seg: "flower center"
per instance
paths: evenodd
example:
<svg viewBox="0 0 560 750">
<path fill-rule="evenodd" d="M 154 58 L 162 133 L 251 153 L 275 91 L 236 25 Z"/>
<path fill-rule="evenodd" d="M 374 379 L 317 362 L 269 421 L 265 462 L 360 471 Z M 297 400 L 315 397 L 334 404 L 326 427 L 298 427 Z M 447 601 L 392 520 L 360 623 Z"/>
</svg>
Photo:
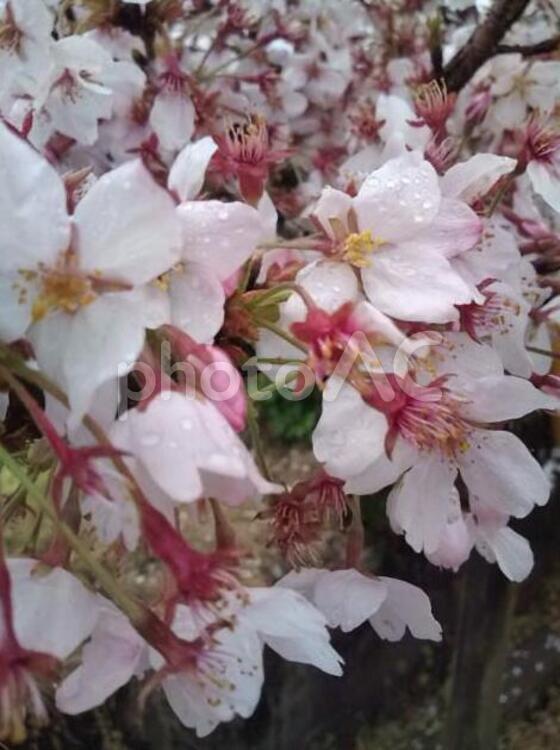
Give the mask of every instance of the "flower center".
<svg viewBox="0 0 560 750">
<path fill-rule="evenodd" d="M 525 147 L 528 160 L 534 160 L 545 163 L 552 164 L 560 149 L 560 134 L 551 128 L 534 119 L 528 124 L 525 140 Z"/>
<path fill-rule="evenodd" d="M 458 452 L 463 453 L 468 449 L 470 428 L 459 412 L 460 402 L 444 390 L 433 387 L 428 387 L 417 397 L 409 398 L 406 404 L 396 417 L 397 428 L 402 437 L 415 445 L 419 450 L 432 452 L 437 451 L 448 457 L 453 457 Z"/>
<path fill-rule="evenodd" d="M 255 164 L 260 163 L 263 159 L 267 151 L 269 143 L 267 126 L 265 120 L 262 116 L 253 114 L 247 118 L 245 122 L 234 122 L 227 131 L 226 142 L 230 153 L 233 158 L 241 162 Z"/>
<path fill-rule="evenodd" d="M 366 230 L 361 232 L 355 232 L 348 235 L 345 240 L 343 246 L 343 259 L 352 265 L 359 268 L 369 267 L 371 260 L 369 256 L 384 243 L 382 239 L 378 237 L 373 237 L 370 230 Z"/>
<path fill-rule="evenodd" d="M 50 312 L 58 310 L 68 313 L 75 313 L 79 308 L 88 305 L 98 297 L 93 289 L 92 281 L 87 277 L 74 271 L 50 269 L 41 274 L 40 281 L 40 291 L 32 306 L 32 322 L 40 321 Z"/>
<path fill-rule="evenodd" d="M 4 49 L 14 53 L 20 53 L 23 34 L 16 24 L 9 2 L 6 7 L 6 11 L 4 21 L 0 23 L 0 49 Z"/>
</svg>

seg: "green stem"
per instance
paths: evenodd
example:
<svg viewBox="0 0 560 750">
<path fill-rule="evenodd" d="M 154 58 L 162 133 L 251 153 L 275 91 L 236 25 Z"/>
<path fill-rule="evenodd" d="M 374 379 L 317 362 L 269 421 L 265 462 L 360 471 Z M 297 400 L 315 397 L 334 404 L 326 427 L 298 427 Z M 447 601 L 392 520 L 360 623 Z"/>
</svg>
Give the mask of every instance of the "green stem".
<svg viewBox="0 0 560 750">
<path fill-rule="evenodd" d="M 100 563 L 77 535 L 63 522 L 59 518 L 48 499 L 40 492 L 24 470 L 2 445 L 0 445 L 0 463 L 4 465 L 53 523 L 57 529 L 65 538 L 72 549 L 86 565 L 107 594 L 129 618 L 133 622 L 141 622 L 143 618 L 143 608 L 138 604 L 123 591 L 108 570 Z"/>
<path fill-rule="evenodd" d="M 271 481 L 271 477 L 264 454 L 262 443 L 260 437 L 260 431 L 256 413 L 252 405 L 249 406 L 247 419 L 251 441 L 257 463 L 262 475 L 269 481 Z"/>
<path fill-rule="evenodd" d="M 249 303 L 249 306 L 260 307 L 271 300 L 274 300 L 277 295 L 281 295 L 285 292 L 292 292 L 298 295 L 304 303 L 308 310 L 316 308 L 316 304 L 308 292 L 302 287 L 296 283 L 292 282 L 283 282 L 269 289 L 265 290 L 256 297 L 253 302 Z"/>
<path fill-rule="evenodd" d="M 257 319 L 256 323 L 260 326 L 269 330 L 287 342 L 307 355 L 308 353 L 307 347 L 294 337 L 279 326 L 267 320 L 261 319 Z"/>
</svg>

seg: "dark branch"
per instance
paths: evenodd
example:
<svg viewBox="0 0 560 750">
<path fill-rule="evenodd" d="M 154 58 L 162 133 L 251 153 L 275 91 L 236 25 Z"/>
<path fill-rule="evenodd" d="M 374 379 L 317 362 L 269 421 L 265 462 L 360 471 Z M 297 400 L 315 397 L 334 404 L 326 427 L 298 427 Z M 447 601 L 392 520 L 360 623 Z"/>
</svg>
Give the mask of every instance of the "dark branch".
<svg viewBox="0 0 560 750">
<path fill-rule="evenodd" d="M 560 46 L 560 35 L 556 36 L 531 45 L 497 45 L 496 49 L 496 53 L 500 54 L 517 53 L 527 57 L 550 53 L 556 51 Z"/>
<path fill-rule="evenodd" d="M 449 91 L 459 91 L 472 77 L 479 68 L 495 53 L 500 42 L 510 28 L 523 14 L 530 0 L 496 0 L 484 21 L 477 27 L 464 47 L 460 49 L 445 67 L 443 76 Z"/>
</svg>

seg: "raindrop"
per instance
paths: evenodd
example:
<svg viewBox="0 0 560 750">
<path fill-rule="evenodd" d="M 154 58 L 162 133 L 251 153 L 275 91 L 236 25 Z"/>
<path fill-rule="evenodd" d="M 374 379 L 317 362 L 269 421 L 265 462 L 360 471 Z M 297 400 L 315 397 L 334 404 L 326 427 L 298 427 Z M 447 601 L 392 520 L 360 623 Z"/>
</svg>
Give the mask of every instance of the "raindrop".
<svg viewBox="0 0 560 750">
<path fill-rule="evenodd" d="M 160 435 L 156 433 L 147 433 L 141 436 L 140 440 L 141 444 L 147 447 L 156 446 L 160 441 Z"/>
</svg>

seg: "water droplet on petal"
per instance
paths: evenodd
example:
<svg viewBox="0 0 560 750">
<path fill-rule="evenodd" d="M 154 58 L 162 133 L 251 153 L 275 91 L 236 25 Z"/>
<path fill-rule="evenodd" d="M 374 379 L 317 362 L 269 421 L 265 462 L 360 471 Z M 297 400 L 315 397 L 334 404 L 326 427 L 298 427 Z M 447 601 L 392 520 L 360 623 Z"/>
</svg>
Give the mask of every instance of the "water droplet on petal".
<svg viewBox="0 0 560 750">
<path fill-rule="evenodd" d="M 140 442 L 143 446 L 150 447 L 157 445 L 160 441 L 160 435 L 157 433 L 146 433 L 140 437 Z"/>
</svg>

